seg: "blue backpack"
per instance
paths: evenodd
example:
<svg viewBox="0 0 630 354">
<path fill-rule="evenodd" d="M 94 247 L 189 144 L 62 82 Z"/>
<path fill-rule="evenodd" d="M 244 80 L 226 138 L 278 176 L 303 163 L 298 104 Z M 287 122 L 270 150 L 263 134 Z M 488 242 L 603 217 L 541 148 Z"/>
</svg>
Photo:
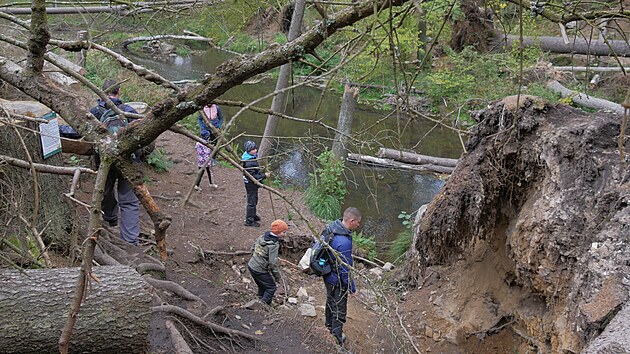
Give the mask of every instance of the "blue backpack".
<svg viewBox="0 0 630 354">
<path fill-rule="evenodd" d="M 322 232 L 319 239 L 314 242 L 312 246 L 312 252 L 309 264 L 310 268 L 315 275 L 323 277 L 331 273 L 333 268 L 334 258 L 330 253 L 326 245 L 330 245 L 334 237 L 334 234 L 328 224 Z"/>
</svg>

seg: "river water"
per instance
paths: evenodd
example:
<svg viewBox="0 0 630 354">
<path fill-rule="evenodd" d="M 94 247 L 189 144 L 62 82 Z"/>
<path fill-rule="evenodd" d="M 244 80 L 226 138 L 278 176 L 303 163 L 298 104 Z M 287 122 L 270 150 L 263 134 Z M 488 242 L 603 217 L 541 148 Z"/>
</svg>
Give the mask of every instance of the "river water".
<svg viewBox="0 0 630 354">
<path fill-rule="evenodd" d="M 389 243 L 404 229 L 398 216 L 401 211 L 412 212 L 430 201 L 443 185 L 444 181 L 431 174 L 364 166 L 347 162 L 345 171 L 347 194 L 343 207 L 356 206 L 363 212 L 363 220 L 361 230 L 365 236 L 373 236 L 383 257 Z M 386 111 L 359 105 L 354 115 L 353 132 L 356 138 L 367 143 L 354 144 L 349 148 L 353 152 L 374 155 L 378 147 L 399 148 L 407 149 L 414 146 L 417 153 L 441 157 L 458 158 L 461 153 L 461 147 L 458 137 L 448 129 L 436 127 L 430 121 L 414 120 Z M 309 182 L 309 174 L 313 169 L 315 158 L 324 147 L 330 148 L 333 135 L 320 125 L 281 120 L 278 126 L 277 136 L 283 136 L 276 144 L 272 166 L 272 174 L 281 180 L 283 185 L 305 187 Z M 229 54 L 214 49 L 187 57 L 174 56 L 167 62 L 160 62 L 125 52 L 135 62 L 155 70 L 169 80 L 198 79 L 224 61 L 230 58 Z M 316 88 L 302 86 L 290 91 L 286 106 L 286 114 L 304 119 L 321 120 L 328 125 L 336 127 L 340 106 L 340 93 L 328 92 L 322 95 L 322 91 Z M 229 128 L 228 138 L 241 134 L 246 134 L 235 141 L 241 143 L 250 138 L 259 144 L 268 116 L 246 110 L 236 118 Z M 250 102 L 274 91 L 275 79 L 264 78 L 253 84 L 240 85 L 226 92 L 220 99 Z M 221 107 L 226 121 L 233 117 L 240 109 L 233 107 Z M 256 106 L 267 109 L 271 106 L 271 97 L 258 102 Z"/>
</svg>

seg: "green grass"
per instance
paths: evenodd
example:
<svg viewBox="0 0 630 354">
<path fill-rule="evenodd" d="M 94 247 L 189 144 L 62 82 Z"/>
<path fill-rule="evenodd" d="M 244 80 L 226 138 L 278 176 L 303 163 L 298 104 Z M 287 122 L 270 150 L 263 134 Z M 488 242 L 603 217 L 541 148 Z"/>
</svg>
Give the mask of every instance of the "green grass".
<svg viewBox="0 0 630 354">
<path fill-rule="evenodd" d="M 400 261 L 411 245 L 412 241 L 412 233 L 410 229 L 405 230 L 400 232 L 397 237 L 395 241 L 393 242 L 391 247 L 388 253 L 388 257 L 391 261 L 396 262 L 400 262 Z"/>
<path fill-rule="evenodd" d="M 339 215 L 341 205 L 339 200 L 335 196 L 323 194 L 317 189 L 313 188 L 307 188 L 305 195 L 305 199 L 307 204 L 312 212 L 317 216 L 322 219 L 327 220 L 332 220 L 336 219 Z"/>
<path fill-rule="evenodd" d="M 125 69 L 121 67 L 119 63 L 103 53 L 96 51 L 91 51 L 87 59 L 86 66 L 87 73 L 86 77 L 100 89 L 103 83 L 107 78 L 111 78 L 121 82 L 121 99 L 125 102 L 140 101 L 151 105 L 156 103 L 167 97 L 170 92 L 166 89 L 158 86 L 130 73 Z"/>
</svg>

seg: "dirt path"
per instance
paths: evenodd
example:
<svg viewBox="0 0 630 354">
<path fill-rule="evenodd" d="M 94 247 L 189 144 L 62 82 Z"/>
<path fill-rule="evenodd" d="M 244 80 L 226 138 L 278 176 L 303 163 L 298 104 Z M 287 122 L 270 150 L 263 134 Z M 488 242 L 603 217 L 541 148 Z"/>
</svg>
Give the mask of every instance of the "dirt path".
<svg viewBox="0 0 630 354">
<path fill-rule="evenodd" d="M 166 319 L 173 321 L 195 353 L 220 352 L 251 353 L 265 352 L 284 353 L 333 353 L 337 350 L 333 339 L 323 325 L 324 318 L 325 291 L 321 278 L 302 273 L 296 265 L 310 243 L 311 233 L 304 222 L 291 217 L 290 207 L 278 197 L 274 197 L 273 208 L 268 191 L 260 190 L 258 212 L 262 219 L 260 229 L 243 226 L 246 198 L 240 170 L 219 164 L 213 170 L 213 181 L 219 188 L 209 188 L 206 176 L 201 183 L 202 190 L 193 192 L 188 206 L 182 206 L 182 201 L 194 182 L 197 170 L 194 152 L 194 143 L 172 132 L 164 132 L 156 142 L 156 148 L 161 150 L 173 164 L 168 173 L 156 173 L 154 169 L 145 166 L 148 188 L 162 209 L 172 217 L 172 224 L 167 233 L 167 244 L 174 252 L 167 262 L 165 278 L 183 286 L 205 301 L 207 306 L 184 300 L 169 293 L 158 291 L 164 301 L 187 309 L 202 318 L 211 309 L 221 305 L 225 309 L 207 318 L 225 327 L 242 331 L 259 337 L 260 341 L 230 340 L 225 336 L 216 336 L 188 321 L 161 314 L 154 314 L 149 337 L 151 353 L 174 353 L 169 334 L 164 324 Z M 439 320 L 432 317 L 433 300 L 440 291 L 440 281 L 433 281 L 425 288 L 416 290 L 396 289 L 358 264 L 362 274 L 357 281 L 357 294 L 349 298 L 348 322 L 344 328 L 352 353 L 436 352 L 455 353 L 463 351 L 448 341 L 439 330 Z M 248 309 L 243 306 L 256 298 L 256 287 L 247 270 L 248 254 L 239 256 L 209 254 L 210 251 L 227 252 L 248 251 L 255 240 L 275 218 L 283 218 L 290 227 L 280 255 L 283 260 L 282 271 L 288 290 L 285 296 L 276 295 L 273 309 Z M 512 338 L 496 335 L 499 345 L 479 346 L 474 338 L 466 342 L 466 353 L 487 353 L 490 348 L 511 348 Z M 308 317 L 300 314 L 299 307 L 304 304 L 314 305 L 317 317 Z M 300 201 L 298 192 L 284 191 L 304 214 L 307 210 Z M 147 214 L 143 213 L 141 220 L 143 232 L 150 233 L 152 224 Z M 299 288 L 306 290 L 308 297 L 298 298 L 297 304 L 288 302 L 289 297 L 296 298 Z M 307 213 L 314 226 L 320 231 L 325 225 Z M 142 246 L 148 253 L 155 252 L 150 246 Z M 408 339 L 413 338 L 415 349 Z M 462 291 L 450 287 L 448 291 Z"/>
<path fill-rule="evenodd" d="M 173 164 L 168 173 L 159 174 L 149 168 L 146 173 L 150 178 L 149 189 L 163 209 L 172 216 L 173 223 L 168 232 L 168 246 L 175 251 L 167 263 L 167 278 L 185 286 L 205 301 L 209 308 L 224 305 L 225 309 L 213 319 L 219 324 L 260 336 L 260 343 L 239 342 L 240 346 L 223 339 L 206 341 L 215 350 L 241 352 L 316 353 L 336 352 L 336 348 L 332 339 L 323 326 L 325 292 L 320 278 L 303 274 L 296 266 L 311 234 L 303 221 L 288 218 L 290 207 L 275 196 L 272 205 L 269 192 L 260 189 L 258 211 L 262 219 L 260 229 L 243 226 L 246 200 L 241 171 L 220 165 L 213 168 L 213 182 L 219 185 L 218 189 L 209 188 L 206 176 L 201 183 L 202 190 L 193 192 L 190 205 L 183 208 L 182 200 L 188 192 L 197 172 L 193 143 L 174 133 L 166 132 L 157 140 L 157 149 L 162 149 Z M 298 304 L 275 305 L 273 310 L 251 310 L 241 307 L 255 297 L 256 288 L 246 268 L 249 256 L 214 255 L 201 259 L 199 250 L 229 252 L 249 250 L 253 242 L 275 218 L 283 218 L 290 227 L 281 257 L 287 261 L 283 263 L 282 270 L 289 289 L 287 297 L 295 297 L 300 286 L 306 290 L 310 298 L 300 298 Z M 381 349 L 385 343 L 378 333 L 377 316 L 365 312 L 361 298 L 351 299 L 347 330 L 354 353 L 366 353 Z M 171 353 L 170 340 L 160 317 L 153 321 L 151 336 L 151 353 Z M 308 302 L 316 307 L 317 318 L 299 315 L 298 306 Z M 207 337 L 195 326 L 185 322 L 187 328 L 200 340 Z M 183 307 L 193 307 L 167 295 L 159 295 Z M 151 223 L 145 214 L 142 220 L 143 230 L 151 230 Z M 312 224 L 321 229 L 324 225 L 313 217 Z M 194 351 L 207 352 L 201 343 Z M 276 294 L 276 301 L 283 303 L 286 299 Z M 300 205 L 298 196 L 295 192 L 291 197 Z M 184 334 L 191 344 L 191 335 Z M 182 333 L 188 332 L 178 324 Z"/>
</svg>

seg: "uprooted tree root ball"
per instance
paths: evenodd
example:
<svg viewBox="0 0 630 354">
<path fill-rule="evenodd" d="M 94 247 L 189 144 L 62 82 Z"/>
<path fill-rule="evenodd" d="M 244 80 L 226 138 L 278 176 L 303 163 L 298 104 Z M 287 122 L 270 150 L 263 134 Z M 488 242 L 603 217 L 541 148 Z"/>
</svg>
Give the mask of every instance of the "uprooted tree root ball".
<svg viewBox="0 0 630 354">
<path fill-rule="evenodd" d="M 533 338 L 539 351 L 557 352 L 561 348 L 579 353 L 619 310 L 628 297 L 616 289 L 624 287 L 630 262 L 630 246 L 627 241 L 630 213 L 628 189 L 629 172 L 620 158 L 617 147 L 622 118 L 613 114 L 584 112 L 564 105 L 551 105 L 535 97 L 520 96 L 507 98 L 476 114 L 477 125 L 466 147 L 468 151 L 441 192 L 428 206 L 425 216 L 416 227 L 412 248 L 408 255 L 407 275 L 428 274 L 434 265 L 447 264 L 465 273 L 461 278 L 444 268 L 439 271 L 452 275 L 453 287 L 466 286 L 465 277 L 482 276 L 474 262 L 494 262 L 492 273 L 501 281 L 484 289 L 486 308 L 490 303 L 494 309 L 486 323 L 460 321 L 457 329 L 467 334 L 489 332 L 505 318 L 513 318 L 511 327 L 525 338 Z M 444 295 L 443 304 L 467 304 L 460 298 Z M 459 288 L 451 294 L 461 294 L 470 290 Z M 465 262 L 472 262 L 469 267 L 460 268 Z M 609 296 L 597 296 L 603 292 Z"/>
</svg>

